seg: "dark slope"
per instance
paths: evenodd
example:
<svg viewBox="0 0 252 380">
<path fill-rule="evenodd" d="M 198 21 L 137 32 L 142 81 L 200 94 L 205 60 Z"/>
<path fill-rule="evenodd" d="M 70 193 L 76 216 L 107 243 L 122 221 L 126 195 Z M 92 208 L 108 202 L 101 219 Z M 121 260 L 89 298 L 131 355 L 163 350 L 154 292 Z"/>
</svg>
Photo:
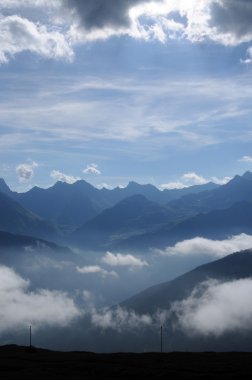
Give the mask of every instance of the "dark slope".
<svg viewBox="0 0 252 380">
<path fill-rule="evenodd" d="M 36 215 L 29 211 L 25 209 L 11 198 L 7 196 L 0 192 L 0 230 L 1 230 L 13 233 L 22 234 L 44 238 L 49 239 L 56 239 L 58 232 L 55 226 L 51 223 L 42 219 Z"/>
<path fill-rule="evenodd" d="M 4 180 L 5 179 L 0 178 L 0 192 L 9 196 L 13 195 L 12 194 L 12 192 Z"/>
<path fill-rule="evenodd" d="M 215 261 L 201 266 L 171 281 L 151 287 L 127 300 L 122 303 L 121 306 L 137 311 L 139 313 L 152 313 L 159 309 L 168 309 L 172 302 L 184 299 L 185 298 L 190 295 L 194 287 L 200 283 L 209 279 L 209 278 L 214 279 L 231 280 L 252 277 L 252 249 L 249 250 L 238 252 Z"/>
<path fill-rule="evenodd" d="M 101 246 L 109 244 L 113 241 L 118 240 L 152 230 L 167 222 L 172 217 L 165 207 L 150 201 L 142 195 L 135 195 L 121 201 L 111 208 L 105 210 L 99 215 L 86 223 L 80 228 L 73 233 L 72 238 L 84 245 L 92 245 Z"/>
<path fill-rule="evenodd" d="M 54 250 L 64 250 L 70 252 L 70 250 L 69 249 L 65 247 L 61 247 L 56 244 L 52 242 L 49 242 L 45 240 L 29 236 L 23 235 L 14 234 L 4 231 L 0 231 L 0 250 L 11 249 L 15 250 L 17 249 L 22 250 L 26 248 L 27 247 L 32 247 L 36 248 L 45 246 Z"/>
</svg>

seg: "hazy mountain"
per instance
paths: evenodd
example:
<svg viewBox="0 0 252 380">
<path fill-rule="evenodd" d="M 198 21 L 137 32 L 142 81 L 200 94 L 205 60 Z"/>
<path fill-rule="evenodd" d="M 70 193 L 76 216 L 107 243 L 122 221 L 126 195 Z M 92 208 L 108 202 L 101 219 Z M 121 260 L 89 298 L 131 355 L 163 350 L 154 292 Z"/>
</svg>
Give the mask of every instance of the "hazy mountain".
<svg viewBox="0 0 252 380">
<path fill-rule="evenodd" d="M 4 194 L 0 192 L 0 230 L 1 230 L 13 233 L 22 234 L 44 238 L 48 239 L 52 239 L 56 238 L 58 231 L 55 225 L 39 217 L 33 213 L 25 209 L 18 203 L 9 197 Z"/>
<path fill-rule="evenodd" d="M 243 233 L 252 234 L 252 203 L 248 202 L 239 202 L 226 209 L 220 210 L 216 210 L 203 214 L 201 213 L 195 216 L 189 218 L 175 225 L 168 224 L 162 227 L 157 231 L 149 233 L 145 233 L 136 237 L 132 237 L 119 243 L 123 249 L 133 247 L 138 248 L 159 247 L 159 248 L 174 244 L 179 241 L 199 236 L 214 239 L 223 239 L 229 237 L 227 236 Z"/>
<path fill-rule="evenodd" d="M 195 194 L 189 194 L 177 200 L 169 202 L 169 207 L 176 210 L 181 209 L 197 213 L 202 212 L 207 212 L 216 209 L 222 209 L 230 207 L 234 203 L 245 201 L 252 201 L 252 173 L 247 171 L 244 175 L 240 176 L 236 176 L 226 184 L 219 187 L 210 191 L 206 191 Z"/>
<path fill-rule="evenodd" d="M 61 252 L 70 253 L 71 251 L 65 247 L 61 247 L 53 242 L 49 242 L 45 240 L 28 236 L 9 233 L 10 232 L 0 231 L 0 254 L 2 258 L 2 252 L 11 251 L 20 253 L 21 252 L 26 252 L 35 250 L 40 251 L 46 251 Z"/>
<path fill-rule="evenodd" d="M 53 186 L 47 189 L 43 189 L 36 187 L 25 193 L 18 194 L 16 198 L 20 204 L 42 217 L 56 222 L 63 225 L 69 225 L 78 226 L 82 224 L 87 220 L 97 215 L 103 209 L 109 205 L 103 200 L 98 189 L 97 189 L 82 179 L 72 184 L 68 184 L 64 182 L 58 182 Z"/>
<path fill-rule="evenodd" d="M 173 220 L 173 217 L 165 207 L 150 201 L 144 195 L 134 195 L 119 202 L 114 206 L 105 210 L 95 218 L 85 223 L 82 227 L 75 231 L 72 237 L 85 246 L 89 246 L 92 245 L 96 247 L 112 244 L 115 241 L 156 229 L 161 225 L 169 220 Z"/>
<path fill-rule="evenodd" d="M 210 263 L 200 266 L 193 270 L 175 279 L 149 288 L 125 301 L 121 303 L 121 306 L 137 311 L 139 313 L 152 313 L 159 309 L 169 309 L 170 305 L 175 301 L 181 300 L 189 296 L 196 285 L 211 278 L 212 279 L 223 280 L 227 281 L 237 279 L 252 277 L 252 249 L 232 254 Z"/>
</svg>

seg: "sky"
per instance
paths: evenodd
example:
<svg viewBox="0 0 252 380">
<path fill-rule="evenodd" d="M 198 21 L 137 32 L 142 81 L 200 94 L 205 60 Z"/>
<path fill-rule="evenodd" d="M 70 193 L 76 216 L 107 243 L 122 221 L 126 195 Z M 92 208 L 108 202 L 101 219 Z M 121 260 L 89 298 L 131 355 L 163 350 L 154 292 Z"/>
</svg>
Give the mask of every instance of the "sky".
<svg viewBox="0 0 252 380">
<path fill-rule="evenodd" d="M 0 0 L 0 174 L 12 189 L 23 192 L 34 186 L 47 187 L 59 180 L 70 183 L 83 178 L 97 187 L 125 186 L 131 180 L 141 183 L 150 183 L 160 188 L 176 188 L 213 181 L 222 185 L 235 175 L 252 169 L 252 108 L 252 2 L 247 0 L 23 0 Z"/>
</svg>

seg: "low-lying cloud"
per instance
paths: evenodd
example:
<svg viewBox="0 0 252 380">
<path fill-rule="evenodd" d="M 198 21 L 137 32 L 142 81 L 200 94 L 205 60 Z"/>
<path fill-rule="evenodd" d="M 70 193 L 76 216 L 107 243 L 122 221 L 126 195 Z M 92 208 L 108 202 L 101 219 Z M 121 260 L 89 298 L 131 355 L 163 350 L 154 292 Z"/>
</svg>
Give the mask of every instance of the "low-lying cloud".
<svg viewBox="0 0 252 380">
<path fill-rule="evenodd" d="M 219 258 L 226 256 L 235 252 L 252 248 L 252 236 L 242 233 L 243 234 L 233 236 L 227 239 L 223 240 L 213 240 L 205 238 L 200 237 L 196 237 L 192 239 L 185 240 L 177 243 L 173 247 L 168 247 L 164 250 L 157 250 L 158 253 L 165 256 L 180 255 L 180 256 L 201 255 L 207 255 Z"/>
<path fill-rule="evenodd" d="M 108 271 L 101 267 L 97 265 L 89 265 L 91 266 L 87 266 L 81 267 L 77 266 L 76 269 L 79 273 L 84 274 L 94 274 L 99 275 L 103 277 L 118 277 L 118 274 L 114 271 Z"/>
<path fill-rule="evenodd" d="M 252 305 L 251 301 L 252 285 L 252 278 L 244 279 L 227 282 L 219 282 L 215 280 L 211 280 L 201 284 L 193 290 L 192 294 L 185 300 L 174 303 L 173 310 L 178 318 L 177 327 L 183 330 L 189 335 L 204 335 L 206 336 L 213 335 L 218 337 L 225 333 L 232 332 L 237 332 L 251 330 L 252 326 Z"/>
<path fill-rule="evenodd" d="M 148 264 L 146 261 L 134 256 L 135 255 L 128 254 L 124 254 L 118 253 L 114 254 L 108 251 L 102 259 L 103 262 L 108 265 L 113 266 L 122 266 L 135 267 L 139 267 L 148 266 Z"/>
<path fill-rule="evenodd" d="M 73 320 L 81 315 L 80 311 L 73 301 L 66 293 L 57 291 L 51 291 L 44 289 L 33 291 L 29 291 L 29 282 L 21 277 L 12 269 L 5 266 L 0 266 L 0 306 L 1 314 L 0 333 L 10 330 L 17 329 L 26 325 L 30 324 L 37 328 L 43 327 L 47 325 L 66 326 L 70 324 Z"/>
</svg>

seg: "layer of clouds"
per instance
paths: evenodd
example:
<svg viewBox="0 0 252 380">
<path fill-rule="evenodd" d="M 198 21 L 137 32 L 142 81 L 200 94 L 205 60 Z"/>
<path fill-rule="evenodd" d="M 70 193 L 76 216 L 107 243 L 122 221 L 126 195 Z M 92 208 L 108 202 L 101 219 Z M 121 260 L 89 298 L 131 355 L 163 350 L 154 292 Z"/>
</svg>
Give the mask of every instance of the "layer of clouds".
<svg viewBox="0 0 252 380">
<path fill-rule="evenodd" d="M 55 181 L 59 181 L 69 183 L 67 184 L 72 184 L 81 179 L 80 177 L 76 177 L 71 175 L 68 175 L 57 170 L 52 170 L 50 174 L 50 177 L 54 179 Z"/>
<path fill-rule="evenodd" d="M 244 279 L 226 282 L 219 282 L 215 280 L 211 280 L 196 287 L 188 298 L 173 305 L 173 310 L 177 316 L 178 320 L 178 327 L 190 335 L 210 335 L 219 336 L 227 332 L 252 330 L 252 305 L 251 301 L 252 283 L 252 279 L 248 279 Z"/>
<path fill-rule="evenodd" d="M 89 163 L 83 171 L 83 173 L 87 174 L 91 174 L 100 175 L 101 173 L 102 172 L 98 169 L 98 165 L 94 163 L 91 163 L 90 165 Z"/>
<path fill-rule="evenodd" d="M 171 247 L 167 247 L 164 251 L 156 250 L 162 255 L 168 256 L 175 255 L 189 256 L 192 255 L 207 255 L 219 258 L 223 257 L 235 252 L 252 248 L 252 235 L 242 234 L 233 236 L 225 240 L 213 240 L 205 238 L 199 237 L 182 241 Z"/>
<path fill-rule="evenodd" d="M 117 278 L 118 276 L 118 274 L 114 271 L 108 271 L 101 267 L 97 265 L 91 265 L 89 266 L 85 266 L 81 267 L 77 266 L 76 269 L 79 273 L 84 274 L 93 274 L 102 276 L 103 278 L 108 277 L 113 277 Z"/>
<path fill-rule="evenodd" d="M 196 42 L 209 39 L 224 45 L 234 45 L 252 41 L 252 29 L 251 25 L 252 9 L 250 0 L 183 0 L 179 1 L 173 0 L 84 0 L 55 0 L 50 2 L 45 0 L 25 1 L 6 0 L 1 2 L 0 33 L 2 37 L 0 51 L 0 62 L 7 62 L 9 58 L 22 51 L 29 51 L 47 58 L 73 60 L 73 49 L 75 44 L 100 39 L 104 39 L 117 35 L 127 35 L 133 38 L 139 38 L 147 40 L 156 39 L 163 43 L 169 39 L 187 39 Z M 250 57 L 249 55 L 245 63 L 249 63 Z"/>
<path fill-rule="evenodd" d="M 79 310 L 71 298 L 65 293 L 57 291 L 51 291 L 43 289 L 30 292 L 29 289 L 29 281 L 25 280 L 21 277 L 12 269 L 4 266 L 0 266 L 0 303 L 1 317 L 0 332 L 21 328 L 24 328 L 25 325 L 33 325 L 36 329 L 48 325 L 67 326 L 76 318 L 80 316 L 80 312 Z"/>
<path fill-rule="evenodd" d="M 102 259 L 103 262 L 108 265 L 113 266 L 122 266 L 135 267 L 139 267 L 148 266 L 148 264 L 146 261 L 139 258 L 130 254 L 124 254 L 118 253 L 114 254 L 108 251 Z"/>
<path fill-rule="evenodd" d="M 218 178 L 214 176 L 215 177 L 206 178 L 194 172 L 189 172 L 184 174 L 180 177 L 179 181 L 166 183 L 167 184 L 161 184 L 160 187 L 161 190 L 168 189 L 180 189 L 185 188 L 196 185 L 202 185 L 206 184 L 210 182 L 213 182 L 220 185 L 223 185 L 230 181 L 232 178 L 227 176 L 223 178 Z"/>
<path fill-rule="evenodd" d="M 20 182 L 26 182 L 30 180 L 33 177 L 34 173 L 34 169 L 39 166 L 38 165 L 36 162 L 33 162 L 29 164 L 19 164 L 16 168 L 16 173 Z"/>
</svg>

